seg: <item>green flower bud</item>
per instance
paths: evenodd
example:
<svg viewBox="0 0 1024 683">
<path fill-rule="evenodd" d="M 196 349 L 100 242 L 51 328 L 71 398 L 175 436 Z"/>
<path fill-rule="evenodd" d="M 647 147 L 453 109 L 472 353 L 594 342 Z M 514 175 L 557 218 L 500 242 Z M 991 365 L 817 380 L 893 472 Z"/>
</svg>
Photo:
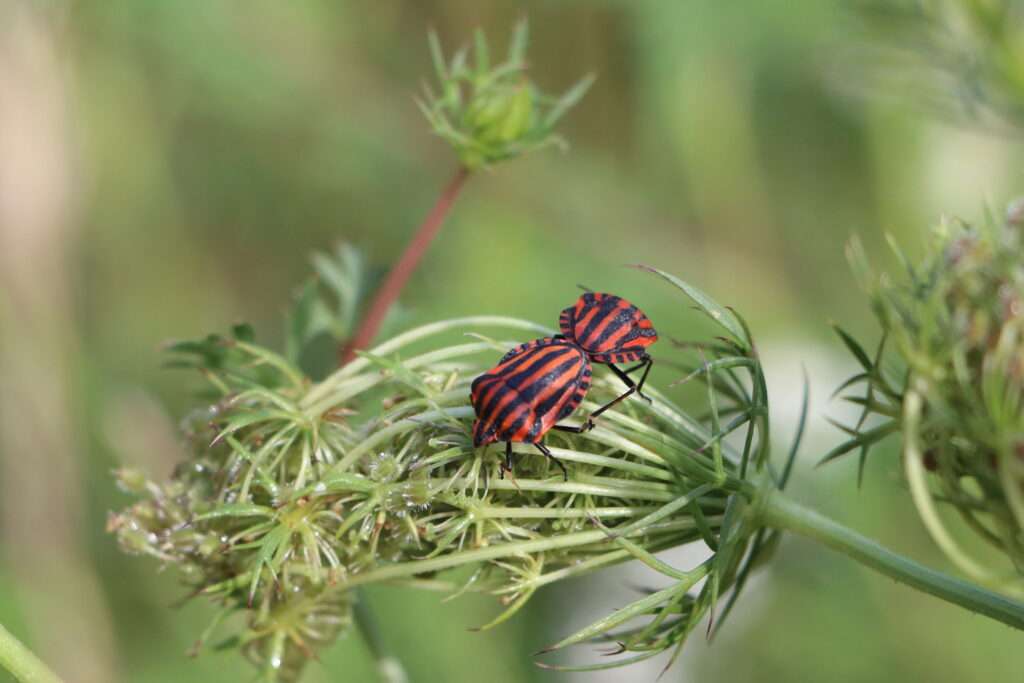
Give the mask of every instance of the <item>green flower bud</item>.
<svg viewBox="0 0 1024 683">
<path fill-rule="evenodd" d="M 476 35 L 476 65 L 470 67 L 462 51 L 448 63 L 435 36 L 431 36 L 431 46 L 442 95 L 435 97 L 430 90 L 420 106 L 436 133 L 451 144 L 465 167 L 473 169 L 515 157 L 527 151 L 562 143 L 554 133 L 554 125 L 585 93 L 593 80 L 587 76 L 559 98 L 543 97 L 533 83 L 527 79 L 525 67 L 526 27 L 525 22 L 516 28 L 508 58 L 504 63 L 490 66 L 486 41 L 481 34 Z"/>
<path fill-rule="evenodd" d="M 474 131 L 474 139 L 489 145 L 514 142 L 529 131 L 533 117 L 533 98 L 529 85 L 522 85 L 510 92 L 506 91 L 483 97 L 478 108 L 470 113 L 470 123 Z"/>
</svg>

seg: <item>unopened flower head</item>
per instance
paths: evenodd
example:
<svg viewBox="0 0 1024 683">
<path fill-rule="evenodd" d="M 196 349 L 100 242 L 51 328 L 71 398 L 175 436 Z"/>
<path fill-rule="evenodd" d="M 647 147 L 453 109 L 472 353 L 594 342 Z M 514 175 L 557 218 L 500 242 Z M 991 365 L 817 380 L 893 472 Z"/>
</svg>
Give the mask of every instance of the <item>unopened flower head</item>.
<svg viewBox="0 0 1024 683">
<path fill-rule="evenodd" d="M 435 133 L 452 145 L 464 167 L 471 170 L 516 157 L 532 150 L 554 145 L 564 147 L 565 141 L 553 131 L 564 114 L 581 99 L 594 79 L 586 76 L 561 96 L 546 95 L 528 78 L 526 50 L 528 41 L 528 24 L 522 20 L 513 33 L 505 62 L 492 65 L 487 40 L 481 31 L 477 31 L 472 52 L 473 64 L 468 49 L 458 50 L 450 60 L 445 57 L 436 33 L 430 35 L 430 47 L 438 82 L 437 91 L 426 85 L 424 98 L 419 104 Z"/>
</svg>

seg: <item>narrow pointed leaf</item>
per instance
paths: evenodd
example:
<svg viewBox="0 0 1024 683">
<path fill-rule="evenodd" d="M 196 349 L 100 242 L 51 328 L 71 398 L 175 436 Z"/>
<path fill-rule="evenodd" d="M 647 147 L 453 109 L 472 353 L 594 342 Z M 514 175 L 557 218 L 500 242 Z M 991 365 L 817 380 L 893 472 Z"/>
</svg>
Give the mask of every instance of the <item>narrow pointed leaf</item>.
<svg viewBox="0 0 1024 683">
<path fill-rule="evenodd" d="M 840 338 L 845 346 L 848 348 L 865 370 L 869 373 L 873 371 L 873 365 L 871 359 L 860 344 L 849 334 L 837 324 L 832 324 L 833 329 Z"/>
<path fill-rule="evenodd" d="M 741 344 L 744 349 L 749 348 L 749 339 L 746 335 L 742 325 L 731 311 L 716 302 L 700 289 L 672 275 L 653 267 L 640 264 L 636 264 L 634 267 L 657 275 L 684 292 L 697 306 L 704 313 L 731 335 L 732 339 Z"/>
</svg>

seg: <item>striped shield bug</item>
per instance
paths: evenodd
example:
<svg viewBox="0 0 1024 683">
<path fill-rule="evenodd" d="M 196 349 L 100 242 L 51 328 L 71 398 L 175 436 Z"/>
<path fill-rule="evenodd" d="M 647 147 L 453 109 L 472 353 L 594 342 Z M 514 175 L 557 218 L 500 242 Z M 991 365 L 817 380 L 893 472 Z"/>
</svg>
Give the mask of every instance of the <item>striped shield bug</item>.
<svg viewBox="0 0 1024 683">
<path fill-rule="evenodd" d="M 532 444 L 560 467 L 566 480 L 568 476 L 564 466 L 541 441 L 551 428 L 579 433 L 591 428 L 589 424 L 581 427 L 558 425 L 558 421 L 570 415 L 583 400 L 591 381 L 591 367 L 585 352 L 570 340 L 557 336 L 537 339 L 514 348 L 503 357 L 495 367 L 476 378 L 471 385 L 471 400 L 476 416 L 473 428 L 473 441 L 475 448 L 498 441 L 506 442 L 505 460 L 501 467 L 501 476 L 513 466 L 512 442 Z"/>
<path fill-rule="evenodd" d="M 606 364 L 627 385 L 627 391 L 590 415 L 590 421 L 634 392 L 650 403 L 649 398 L 641 392 L 653 362 L 645 349 L 659 339 L 651 322 L 641 310 L 623 298 L 609 294 L 588 291 L 581 295 L 574 306 L 564 309 L 559 320 L 561 335 L 578 345 L 593 363 Z M 643 372 L 639 381 L 635 383 L 629 375 L 643 367 Z M 618 363 L 637 363 L 626 371 L 618 367 Z"/>
</svg>

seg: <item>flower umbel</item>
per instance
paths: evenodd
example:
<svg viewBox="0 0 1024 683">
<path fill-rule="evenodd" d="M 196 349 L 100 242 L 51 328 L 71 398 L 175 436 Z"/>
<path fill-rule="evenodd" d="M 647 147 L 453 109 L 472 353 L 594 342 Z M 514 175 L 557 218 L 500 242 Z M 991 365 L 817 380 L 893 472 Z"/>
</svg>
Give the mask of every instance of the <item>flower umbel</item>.
<svg viewBox="0 0 1024 683">
<path fill-rule="evenodd" d="M 474 333 L 471 341 L 447 347 L 434 342 L 443 332 L 490 329 L 525 337 L 551 332 L 530 322 L 487 316 L 446 321 L 415 329 L 379 346 L 318 383 L 311 383 L 286 359 L 244 340 L 215 338 L 176 349 L 192 356 L 222 394 L 185 424 L 193 455 L 165 483 L 150 482 L 136 473 L 122 472 L 121 483 L 140 500 L 110 521 L 124 548 L 177 566 L 196 595 L 207 595 L 244 620 L 222 644 L 239 647 L 264 670 L 267 680 L 297 680 L 303 663 L 347 628 L 357 585 L 384 582 L 494 594 L 505 608 L 485 629 L 502 622 L 520 609 L 540 586 L 637 558 L 666 577 L 670 584 L 553 645 L 549 651 L 588 641 L 613 641 L 621 664 L 675 649 L 726 596 L 715 623 L 720 624 L 757 558 L 773 546 L 756 517 L 757 482 L 767 476 L 767 395 L 759 364 L 742 320 L 685 283 L 658 273 L 685 292 L 722 328 L 723 336 L 689 352 L 690 379 L 704 383 L 708 418 L 699 421 L 652 388 L 653 404 L 628 400 L 602 416 L 596 428 L 585 434 L 552 434 L 548 446 L 570 470 L 569 480 L 522 444 L 516 478 L 497 478 L 501 449 L 473 449 L 468 385 L 485 364 L 521 339 L 493 339 Z M 684 571 L 654 556 L 660 549 L 703 542 L 713 553 L 707 561 Z M 620 392 L 614 377 L 599 376 L 580 415 Z M 457 586 L 440 571 L 471 567 L 470 578 Z"/>
</svg>

